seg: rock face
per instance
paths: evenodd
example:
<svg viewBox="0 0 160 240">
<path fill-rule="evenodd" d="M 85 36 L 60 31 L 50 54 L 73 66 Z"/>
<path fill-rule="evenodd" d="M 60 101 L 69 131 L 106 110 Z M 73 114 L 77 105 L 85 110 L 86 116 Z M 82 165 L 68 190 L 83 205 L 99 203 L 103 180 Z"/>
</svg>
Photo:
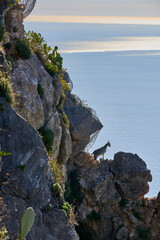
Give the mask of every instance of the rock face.
<svg viewBox="0 0 160 240">
<path fill-rule="evenodd" d="M 1 0 L 0 3 L 0 21 L 4 22 L 2 21 L 4 21 L 3 16 L 4 18 L 4 11 L 7 9 L 8 5 L 8 1 L 6 0 Z"/>
<path fill-rule="evenodd" d="M 9 105 L 0 97 L 0 102 L 4 105 L 5 109 L 0 111 L 0 127 L 1 131 L 0 138 L 1 147 L 6 152 L 10 152 L 11 155 L 3 157 L 1 163 L 1 171 L 0 175 L 2 191 L 1 196 L 7 205 L 8 212 L 10 209 L 10 218 L 6 219 L 6 226 L 12 238 L 16 240 L 18 236 L 20 216 L 26 207 L 31 206 L 34 208 L 36 216 L 35 224 L 26 239 L 35 239 L 40 240 L 45 239 L 52 240 L 56 240 L 64 239 L 64 231 L 65 233 L 65 239 L 71 240 L 69 239 L 77 240 L 79 239 L 74 229 L 73 225 L 69 221 L 65 213 L 57 208 L 58 203 L 51 190 L 51 185 L 55 182 L 50 168 L 48 164 L 48 156 L 41 138 L 37 132 L 25 121 L 13 111 Z M 52 210 L 47 210 L 49 208 Z"/>
<path fill-rule="evenodd" d="M 119 153 L 115 154 L 114 161 L 112 165 L 111 166 L 111 170 L 115 177 L 116 184 L 119 191 L 124 199 L 133 200 L 135 200 L 143 196 L 148 193 L 149 189 L 149 187 L 148 182 L 152 182 L 152 177 L 150 173 L 150 170 L 147 169 L 145 162 L 141 159 L 135 154 L 119 152 Z"/>
<path fill-rule="evenodd" d="M 120 202 L 121 198 L 115 187 L 113 179 L 113 175 L 109 170 L 109 165 L 108 161 L 103 161 L 103 162 L 94 167 L 83 176 L 80 181 L 81 187 L 85 197 L 87 201 L 93 207 L 105 204 L 116 204 L 116 203 Z"/>
<path fill-rule="evenodd" d="M 15 111 L 0 97 L 0 119 L 0 149 L 11 154 L 0 158 L 0 177 L 1 189 L 0 194 L 11 217 L 4 219 L 6 227 L 9 232 L 9 239 L 16 240 L 18 237 L 20 217 L 23 211 L 30 206 L 34 208 L 36 219 L 33 227 L 27 236 L 26 240 L 34 239 L 39 240 L 78 240 L 80 235 L 81 240 L 156 240 L 160 239 L 160 193 L 153 199 L 143 198 L 149 189 L 148 182 L 153 179 L 144 161 L 135 154 L 120 152 L 114 155 L 114 160 L 107 160 L 95 161 L 92 155 L 84 151 L 88 145 L 103 127 L 93 110 L 89 108 L 77 97 L 71 94 L 72 82 L 67 72 L 61 71 L 67 84 L 71 87 L 69 91 L 62 88 L 60 76 L 51 77 L 44 68 L 43 64 L 46 59 L 44 52 L 41 56 L 34 55 L 28 60 L 15 59 L 14 70 L 10 72 L 6 59 L 6 54 L 1 43 L 0 60 L 0 69 L 7 72 L 11 79 L 15 97 Z M 53 150 L 53 159 L 60 163 L 63 174 L 61 186 L 63 190 L 66 183 L 67 201 L 71 201 L 75 208 L 75 213 L 78 218 L 77 234 L 73 225 L 69 220 L 65 212 L 59 209 L 59 205 L 65 201 L 63 195 L 59 196 L 53 191 L 54 178 L 48 162 L 48 155 L 41 138 L 37 131 L 41 126 L 43 130 L 52 130 Z M 21 13 L 14 9 L 9 13 L 14 22 L 6 22 L 7 28 L 10 33 L 10 41 L 16 37 L 23 38 L 24 30 L 22 24 L 18 33 L 13 32 L 13 26 L 22 22 Z M 0 6 L 4 6 L 4 1 L 0 1 Z M 63 94 L 67 94 L 65 100 Z M 0 18 L 2 13 L 0 8 Z"/>
<path fill-rule="evenodd" d="M 81 233 L 82 232 L 89 231 L 93 240 L 102 240 L 106 239 L 113 240 L 117 240 L 122 239 L 127 240 L 142 239 L 142 234 L 146 240 L 152 239 L 156 240 L 160 233 L 159 229 L 154 227 L 154 223 L 159 222 L 160 210 L 159 196 L 151 201 L 147 199 L 144 199 L 144 195 L 148 193 L 148 182 L 152 180 L 151 174 L 144 161 L 135 154 L 120 152 L 115 155 L 113 161 L 104 160 L 97 164 L 90 164 L 92 160 L 93 163 L 97 162 L 90 158 L 90 156 L 85 153 L 80 154 L 75 161 L 75 165 L 79 175 L 81 190 L 83 197 L 83 201 L 77 209 L 77 212 L 81 226 L 80 236 L 82 240 L 85 239 Z"/>
<path fill-rule="evenodd" d="M 14 38 L 24 38 L 24 33 L 23 16 L 23 10 L 19 5 L 18 9 L 17 7 L 14 7 L 8 10 L 5 17 L 5 22 L 7 33 L 8 31 L 11 35 L 11 41 Z M 14 31 L 14 27 L 18 28 L 17 29 L 17 31 Z"/>
<path fill-rule="evenodd" d="M 101 129 L 102 125 L 98 119 L 93 113 L 91 109 L 83 105 L 81 101 L 75 96 L 71 94 L 68 94 L 65 101 L 64 108 L 70 122 L 70 130 L 72 141 L 72 149 L 73 147 L 71 159 L 77 155 L 84 150 L 87 145 L 91 140 L 91 135 L 95 133 Z"/>
<path fill-rule="evenodd" d="M 32 125 L 35 129 L 39 129 L 50 117 L 52 117 L 53 112 L 52 110 L 52 106 L 57 103 L 61 96 L 61 93 L 56 99 L 55 94 L 54 79 L 46 72 L 43 66 L 36 55 L 33 55 L 30 59 L 25 61 L 21 60 L 18 60 L 15 65 L 14 70 L 12 74 L 13 89 L 16 97 L 16 105 L 15 110 Z M 42 88 L 43 93 L 40 95 L 38 91 L 38 87 Z M 58 82 L 57 78 L 55 81 Z"/>
</svg>

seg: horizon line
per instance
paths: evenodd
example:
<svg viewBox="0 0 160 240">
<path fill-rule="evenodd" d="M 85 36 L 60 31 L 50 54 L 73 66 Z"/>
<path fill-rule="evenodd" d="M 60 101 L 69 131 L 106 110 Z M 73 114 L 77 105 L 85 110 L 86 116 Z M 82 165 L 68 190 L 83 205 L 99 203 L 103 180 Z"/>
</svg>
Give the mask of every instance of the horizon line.
<svg viewBox="0 0 160 240">
<path fill-rule="evenodd" d="M 140 17 L 114 16 L 64 16 L 56 15 L 58 16 L 44 15 L 29 15 L 25 20 L 25 22 L 44 22 L 63 23 L 90 23 L 109 24 L 133 24 L 152 25 L 160 25 L 160 17 Z"/>
</svg>

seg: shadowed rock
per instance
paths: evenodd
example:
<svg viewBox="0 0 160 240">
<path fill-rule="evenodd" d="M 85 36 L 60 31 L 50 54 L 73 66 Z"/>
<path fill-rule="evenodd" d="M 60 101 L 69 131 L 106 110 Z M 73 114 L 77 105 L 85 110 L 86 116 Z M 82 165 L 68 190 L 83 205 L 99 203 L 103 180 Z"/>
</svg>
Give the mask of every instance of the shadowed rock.
<svg viewBox="0 0 160 240">
<path fill-rule="evenodd" d="M 117 187 L 123 198 L 130 200 L 135 200 L 141 197 L 142 197 L 149 192 L 149 187 L 148 182 L 152 181 L 152 177 L 145 163 L 138 155 L 129 153 L 120 152 L 116 154 L 115 153 L 114 160 L 111 166 L 111 170 L 115 177 Z"/>
<path fill-rule="evenodd" d="M 94 206 L 106 203 L 109 204 L 115 204 L 119 202 L 120 202 L 121 198 L 114 185 L 113 176 L 111 172 L 109 170 L 109 166 L 108 161 L 103 161 L 98 165 L 94 167 L 83 176 L 80 181 L 81 187 L 84 193 L 85 197 L 91 206 Z"/>
<path fill-rule="evenodd" d="M 93 111 L 89 108 L 83 105 L 74 95 L 70 94 L 68 94 L 65 101 L 64 108 L 65 112 L 67 115 L 70 122 L 70 130 L 72 141 L 72 149 L 73 149 L 72 153 L 72 157 L 74 157 L 85 149 L 88 143 L 90 143 L 91 139 L 91 135 L 95 133 L 101 129 L 103 127 L 101 123 L 95 115 L 94 117 Z"/>
<path fill-rule="evenodd" d="M 6 205 L 8 210 L 10 210 L 10 218 L 5 219 L 8 232 L 13 237 L 8 239 L 16 240 L 18 236 L 20 217 L 22 213 L 27 207 L 31 206 L 34 208 L 36 217 L 33 227 L 26 239 L 29 240 L 33 239 L 40 240 L 46 239 L 49 240 L 64 240 L 64 232 L 65 234 L 65 239 L 71 240 L 77 240 L 79 239 L 75 231 L 73 226 L 69 221 L 64 211 L 58 209 L 56 200 L 52 194 L 51 187 L 54 182 L 54 178 L 48 163 L 48 157 L 41 138 L 31 125 L 20 117 L 16 113 L 1 97 L 0 102 L 4 105 L 5 110 L 0 110 L 0 142 L 2 150 L 11 154 L 11 155 L 3 157 L 1 161 L 1 168 L 0 177 L 2 190 L 1 195 Z M 51 207 L 54 210 L 46 210 Z"/>
</svg>

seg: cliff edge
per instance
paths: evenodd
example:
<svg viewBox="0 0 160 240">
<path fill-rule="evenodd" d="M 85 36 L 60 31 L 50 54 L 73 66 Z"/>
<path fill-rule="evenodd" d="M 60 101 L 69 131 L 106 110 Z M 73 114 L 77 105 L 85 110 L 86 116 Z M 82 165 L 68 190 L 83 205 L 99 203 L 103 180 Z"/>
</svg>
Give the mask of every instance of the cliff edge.
<svg viewBox="0 0 160 240">
<path fill-rule="evenodd" d="M 138 240 L 143 239 L 160 240 L 160 193 L 156 198 L 149 199 L 144 197 L 149 191 L 148 182 L 152 181 L 152 176 L 144 161 L 136 154 L 120 152 L 116 153 L 113 160 L 94 160 L 93 156 L 84 150 L 103 127 L 93 110 L 83 104 L 81 100 L 71 92 L 72 83 L 68 74 L 62 67 L 62 59 L 56 46 L 52 51 L 46 44 L 40 34 L 30 33 L 24 37 L 24 28 L 22 22 L 22 8 L 14 6 L 9 8 L 4 17 L 6 25 L 1 24 L 0 39 L 0 140 L 1 154 L 0 162 L 1 166 L 0 177 L 1 188 L 0 190 L 2 211 L 0 212 L 1 220 L 1 226 L 7 228 L 9 239 L 18 239 L 20 216 L 27 207 L 32 207 L 35 212 L 35 222 L 26 239 L 46 240 L 121 240 Z"/>
</svg>

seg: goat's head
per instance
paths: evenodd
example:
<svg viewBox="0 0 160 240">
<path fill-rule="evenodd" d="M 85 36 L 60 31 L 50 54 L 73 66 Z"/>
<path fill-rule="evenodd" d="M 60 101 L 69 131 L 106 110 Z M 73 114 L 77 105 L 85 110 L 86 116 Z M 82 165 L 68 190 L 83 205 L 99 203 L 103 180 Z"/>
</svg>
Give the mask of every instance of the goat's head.
<svg viewBox="0 0 160 240">
<path fill-rule="evenodd" d="M 107 146 L 111 147 L 111 145 L 109 141 L 108 141 L 106 145 Z"/>
</svg>

